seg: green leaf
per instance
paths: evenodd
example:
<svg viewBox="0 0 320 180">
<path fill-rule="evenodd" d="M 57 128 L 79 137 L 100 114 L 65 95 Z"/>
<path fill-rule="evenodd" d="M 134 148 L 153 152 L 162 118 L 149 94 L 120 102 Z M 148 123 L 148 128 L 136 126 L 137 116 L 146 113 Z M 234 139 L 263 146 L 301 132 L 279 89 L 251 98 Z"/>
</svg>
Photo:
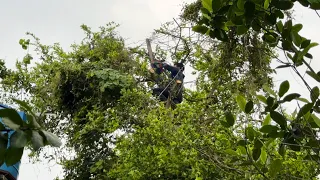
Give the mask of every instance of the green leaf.
<svg viewBox="0 0 320 180">
<path fill-rule="evenodd" d="M 19 42 L 20 46 L 21 45 L 25 43 L 25 40 L 24 39 L 20 39 Z"/>
<path fill-rule="evenodd" d="M 279 159 L 274 160 L 274 158 L 271 162 L 269 172 L 270 176 L 273 178 L 278 174 L 276 173 L 281 172 L 282 161 Z"/>
<path fill-rule="evenodd" d="M 253 159 L 256 161 L 258 160 L 261 154 L 261 149 L 255 149 L 254 147 L 252 154 Z"/>
<path fill-rule="evenodd" d="M 284 17 L 284 13 L 280 10 L 276 9 L 275 12 L 275 13 L 279 19 L 283 19 Z"/>
<path fill-rule="evenodd" d="M 267 158 L 267 153 L 264 147 L 263 149 L 262 147 L 261 152 L 260 159 L 263 165 L 264 163 L 265 165 Z"/>
<path fill-rule="evenodd" d="M 11 135 L 10 140 L 10 146 L 14 148 L 23 148 L 27 143 L 27 137 L 25 133 L 22 131 L 18 130 L 16 131 Z"/>
<path fill-rule="evenodd" d="M 281 33 L 282 33 L 283 28 L 283 24 L 282 21 L 278 21 L 276 25 L 277 29 L 278 32 Z"/>
<path fill-rule="evenodd" d="M 205 26 L 199 25 L 197 25 L 193 27 L 192 30 L 199 33 L 204 34 L 208 31 L 208 28 Z"/>
<path fill-rule="evenodd" d="M 246 130 L 246 137 L 251 141 L 253 141 L 255 136 L 255 129 L 254 131 L 253 127 L 247 127 Z"/>
<path fill-rule="evenodd" d="M 285 146 L 286 145 L 280 144 L 278 152 L 281 156 L 284 156 L 285 154 Z"/>
<path fill-rule="evenodd" d="M 273 106 L 274 102 L 274 98 L 270 96 L 267 98 L 267 103 L 268 107 L 272 108 L 271 107 Z"/>
<path fill-rule="evenodd" d="M 306 145 L 313 147 L 318 147 L 320 142 L 319 140 L 315 139 L 311 138 L 313 139 L 310 139 L 308 143 Z"/>
<path fill-rule="evenodd" d="M 303 98 L 297 98 L 297 100 L 298 100 L 305 103 L 310 103 L 307 99 Z"/>
<path fill-rule="evenodd" d="M 229 149 L 225 150 L 226 153 L 230 155 L 238 156 L 238 153 L 235 151 L 231 149 Z"/>
<path fill-rule="evenodd" d="M 237 145 L 242 146 L 246 146 L 246 141 L 244 140 L 239 140 L 237 143 Z"/>
<path fill-rule="evenodd" d="M 248 18 L 252 18 L 255 12 L 255 3 L 251 1 L 247 1 L 244 6 L 245 12 L 245 16 Z"/>
<path fill-rule="evenodd" d="M 239 95 L 236 97 L 236 101 L 238 105 L 243 112 L 245 112 L 246 103 L 246 99 L 241 95 Z"/>
<path fill-rule="evenodd" d="M 269 15 L 267 13 L 265 17 L 266 22 L 270 24 L 271 25 L 275 25 L 277 22 L 277 18 L 276 14 L 273 13 Z"/>
<path fill-rule="evenodd" d="M 241 35 L 245 34 L 248 30 L 248 28 L 246 26 L 242 25 L 241 26 L 237 26 L 237 35 Z"/>
<path fill-rule="evenodd" d="M 237 146 L 237 151 L 239 154 L 246 155 L 247 154 L 246 149 L 244 146 Z"/>
<path fill-rule="evenodd" d="M 313 56 L 309 53 L 308 53 L 304 56 L 310 59 L 313 59 Z"/>
<path fill-rule="evenodd" d="M 270 125 L 271 121 L 271 117 L 269 113 L 265 118 L 263 123 L 262 126 L 269 125 Z"/>
<path fill-rule="evenodd" d="M 281 10 L 288 10 L 292 8 L 294 4 L 289 0 L 283 0 L 279 1 L 276 1 L 274 5 L 275 5 L 275 7 Z"/>
<path fill-rule="evenodd" d="M 210 12 L 206 9 L 207 8 L 201 7 L 200 11 L 204 14 L 205 14 L 210 16 Z"/>
<path fill-rule="evenodd" d="M 294 93 L 290 94 L 284 97 L 283 100 L 285 102 L 290 102 L 295 99 L 299 98 L 301 95 L 297 93 Z"/>
<path fill-rule="evenodd" d="M 292 45 L 288 40 L 284 40 L 282 43 L 282 48 L 285 50 L 292 50 Z"/>
<path fill-rule="evenodd" d="M 315 114 L 311 114 L 311 116 L 312 118 L 319 128 L 320 128 L 320 120 Z"/>
<path fill-rule="evenodd" d="M 224 24 L 227 26 L 235 26 L 235 24 L 230 20 L 231 21 L 228 21 Z"/>
<path fill-rule="evenodd" d="M 225 31 L 221 29 L 217 29 L 217 27 L 214 31 L 214 34 L 217 39 L 221 41 L 226 42 L 228 39 L 227 35 Z"/>
<path fill-rule="evenodd" d="M 277 132 L 279 131 L 273 131 L 267 135 L 271 138 L 283 138 L 284 134 L 283 131 Z"/>
<path fill-rule="evenodd" d="M 250 160 L 246 161 L 242 162 L 244 163 L 238 164 L 241 166 L 249 166 L 253 164 L 252 161 L 248 161 Z"/>
<path fill-rule="evenodd" d="M 19 127 L 23 125 L 23 121 L 18 113 L 13 109 L 0 109 L 0 117 L 3 119 L 3 123 L 10 128 L 14 130 L 18 129 Z"/>
<path fill-rule="evenodd" d="M 304 119 L 308 120 L 309 119 L 311 115 L 310 111 L 306 113 L 303 117 Z"/>
<path fill-rule="evenodd" d="M 207 16 L 209 15 L 205 14 L 204 14 L 202 18 L 199 20 L 198 25 L 204 25 L 202 24 L 209 25 L 210 20 L 209 20 Z M 90 74 L 91 76 L 91 77 L 95 75 Z"/>
<path fill-rule="evenodd" d="M 212 0 L 212 10 L 213 12 L 217 12 L 221 7 L 221 0 Z"/>
<path fill-rule="evenodd" d="M 314 10 L 320 10 L 320 3 L 318 2 L 316 3 L 312 3 L 310 4 L 310 8 Z"/>
<path fill-rule="evenodd" d="M 317 81 L 320 82 L 320 76 L 317 74 L 311 71 L 306 71 L 307 74 Z"/>
<path fill-rule="evenodd" d="M 256 31 L 258 31 L 258 33 L 261 29 L 259 22 L 253 21 L 252 21 L 251 25 L 253 30 Z"/>
<path fill-rule="evenodd" d="M 294 60 L 294 58 L 290 53 L 286 53 L 287 56 L 292 60 Z M 289 63 L 289 65 L 290 65 L 290 64 Z"/>
<path fill-rule="evenodd" d="M 298 0 L 298 1 L 302 6 L 307 7 L 309 6 L 309 4 L 308 0 Z"/>
<path fill-rule="evenodd" d="M 292 117 L 296 117 L 297 113 L 297 107 L 291 115 Z"/>
<path fill-rule="evenodd" d="M 16 130 L 20 128 L 20 125 L 14 123 L 11 119 L 7 118 L 2 118 L 2 122 L 8 127 L 13 130 Z"/>
<path fill-rule="evenodd" d="M 39 132 L 33 130 L 32 133 L 31 141 L 32 143 L 33 149 L 36 151 L 40 149 L 40 148 L 44 146 L 44 141 L 43 137 L 39 134 Z"/>
<path fill-rule="evenodd" d="M 248 114 L 252 111 L 253 107 L 253 102 L 250 100 L 247 104 L 246 102 L 245 108 L 245 112 Z"/>
<path fill-rule="evenodd" d="M 304 49 L 300 54 L 299 53 L 298 60 L 299 60 L 303 58 L 303 56 L 305 56 L 312 47 L 318 46 L 318 43 L 311 43 L 305 48 Z"/>
<path fill-rule="evenodd" d="M 210 12 L 212 12 L 212 0 L 202 0 L 202 6 Z"/>
<path fill-rule="evenodd" d="M 270 114 L 271 118 L 278 124 L 279 124 L 282 129 L 286 129 L 287 125 L 287 122 L 285 117 L 281 114 L 275 111 L 271 111 Z"/>
<path fill-rule="evenodd" d="M 256 95 L 257 98 L 262 102 L 266 104 L 267 104 L 267 100 L 264 96 L 260 95 Z"/>
<path fill-rule="evenodd" d="M 268 9 L 269 7 L 270 1 L 272 0 L 265 0 L 264 3 L 264 9 Z"/>
<path fill-rule="evenodd" d="M 254 148 L 257 149 L 261 149 L 262 146 L 263 148 L 263 144 L 261 140 L 257 138 L 256 138 L 254 142 Z"/>
<path fill-rule="evenodd" d="M 217 13 L 219 15 L 223 15 L 227 14 L 230 9 L 233 9 L 231 7 L 233 6 L 230 5 L 226 5 L 222 7 L 222 9 L 221 7 Z"/>
<path fill-rule="evenodd" d="M 296 46 L 299 47 L 300 47 L 302 39 L 300 35 L 296 32 L 295 31 L 291 31 L 290 34 L 291 38 Z"/>
<path fill-rule="evenodd" d="M 5 162 L 7 166 L 11 166 L 15 164 L 20 161 L 23 154 L 23 152 L 24 148 L 16 148 L 10 147 L 6 152 L 5 158 Z"/>
<path fill-rule="evenodd" d="M 288 143 L 289 148 L 292 150 L 297 152 L 301 150 L 301 147 L 294 138 L 292 135 L 289 139 L 287 139 L 286 143 Z"/>
<path fill-rule="evenodd" d="M 302 40 L 301 47 L 303 49 L 309 46 L 309 45 L 311 41 L 312 40 L 307 40 L 307 39 L 303 41 Z"/>
<path fill-rule="evenodd" d="M 287 67 L 291 67 L 291 65 L 289 64 L 285 64 L 287 65 L 281 65 L 276 67 L 276 69 L 287 68 Z"/>
<path fill-rule="evenodd" d="M 238 0 L 237 2 L 237 6 L 240 10 L 244 10 L 244 8 L 245 0 Z"/>
<path fill-rule="evenodd" d="M 314 102 L 318 99 L 319 95 L 319 89 L 316 85 L 311 91 L 310 93 L 310 97 L 312 101 L 313 102 Z"/>
<path fill-rule="evenodd" d="M 268 134 L 269 133 L 274 132 L 272 131 L 277 131 L 280 129 L 276 126 L 270 125 L 264 125 L 260 130 L 260 132 Z"/>
<path fill-rule="evenodd" d="M 289 81 L 285 80 L 287 81 L 282 82 L 279 89 L 278 95 L 281 97 L 289 90 L 290 86 Z"/>
<path fill-rule="evenodd" d="M 226 121 L 222 121 L 220 122 L 221 124 L 222 125 L 227 128 L 231 127 L 230 126 Z"/>
<path fill-rule="evenodd" d="M 245 17 L 241 16 L 234 16 L 231 20 L 231 22 L 235 25 L 243 25 L 243 18 Z"/>
<path fill-rule="evenodd" d="M 313 103 L 310 103 L 306 104 L 302 107 L 301 108 L 298 113 L 297 118 L 297 119 L 301 117 L 307 113 L 310 112 L 310 111 L 312 108 L 314 104 Z"/>
<path fill-rule="evenodd" d="M 276 102 L 271 108 L 272 111 L 276 110 L 278 108 L 279 104 L 279 103 Z"/>
<path fill-rule="evenodd" d="M 292 27 L 292 31 L 297 32 L 297 34 L 300 30 L 301 32 L 301 30 L 303 27 L 303 25 L 302 24 L 297 24 Z"/>
<path fill-rule="evenodd" d="M 34 112 L 33 112 L 31 107 L 25 102 L 14 98 L 12 98 L 13 101 L 20 105 L 20 106 L 23 110 L 28 112 L 32 114 L 34 116 L 36 116 Z"/>
<path fill-rule="evenodd" d="M 263 87 L 264 90 L 275 97 L 277 96 L 275 92 L 266 84 L 264 84 Z"/>
<path fill-rule="evenodd" d="M 40 128 L 40 126 L 37 122 L 34 116 L 28 115 L 27 114 L 27 118 L 28 122 L 27 127 L 32 128 Z"/>
<path fill-rule="evenodd" d="M 209 31 L 209 36 L 213 39 L 215 39 L 215 36 L 214 31 L 210 30 Z"/>
<path fill-rule="evenodd" d="M 264 34 L 262 38 L 263 40 L 269 43 L 275 43 L 277 39 L 272 35 L 270 34 Z"/>
<path fill-rule="evenodd" d="M 54 147 L 59 147 L 63 144 L 62 143 L 58 137 L 54 134 L 53 133 L 42 130 L 40 131 L 43 133 L 45 137 L 47 142 Z M 233 122 L 234 124 L 234 121 Z"/>
</svg>

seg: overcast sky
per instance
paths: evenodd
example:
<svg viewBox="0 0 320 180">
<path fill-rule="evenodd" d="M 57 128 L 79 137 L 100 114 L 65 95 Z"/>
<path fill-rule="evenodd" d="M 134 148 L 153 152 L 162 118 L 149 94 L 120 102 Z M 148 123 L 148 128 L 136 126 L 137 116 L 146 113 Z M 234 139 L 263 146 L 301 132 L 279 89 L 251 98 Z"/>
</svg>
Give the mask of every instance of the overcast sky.
<svg viewBox="0 0 320 180">
<path fill-rule="evenodd" d="M 171 20 L 179 14 L 182 4 L 185 0 L 76 0 L 57 0 L 53 1 L 35 0 L 22 1 L 20 0 L 2 1 L 0 8 L 0 24 L 2 24 L 0 30 L 0 58 L 5 59 L 8 66 L 12 69 L 17 58 L 21 58 L 25 53 L 21 48 L 18 42 L 20 38 L 24 38 L 27 31 L 34 33 L 40 38 L 42 43 L 47 44 L 58 42 L 65 48 L 74 42 L 79 42 L 83 36 L 83 32 L 80 28 L 80 24 L 85 24 L 95 29 L 112 21 L 120 24 L 119 33 L 125 38 L 129 38 L 129 42 L 143 41 L 152 34 L 153 29 L 158 28 L 161 24 Z M 49 164 L 45 161 L 34 164 L 28 162 L 27 153 L 24 153 L 20 173 L 19 180 L 37 180 L 50 180 L 54 178 L 58 175 L 61 177 L 62 172 L 60 167 L 54 163 Z M 295 8 L 297 22 L 305 24 L 301 34 L 319 43 L 320 41 L 317 28 L 320 24 L 320 18 L 318 18 L 315 12 L 296 5 Z M 292 87 L 291 92 L 300 92 L 308 96 L 303 84 L 293 72 L 288 70 L 280 70 L 275 78 L 278 84 L 284 80 L 289 79 Z M 311 65 L 318 71 L 320 70 L 320 47 L 316 47 L 312 52 L 314 59 Z M 313 80 L 313 85 L 317 85 Z M 300 70 L 304 74 L 303 69 Z M 193 0 L 187 0 L 189 2 Z"/>
</svg>

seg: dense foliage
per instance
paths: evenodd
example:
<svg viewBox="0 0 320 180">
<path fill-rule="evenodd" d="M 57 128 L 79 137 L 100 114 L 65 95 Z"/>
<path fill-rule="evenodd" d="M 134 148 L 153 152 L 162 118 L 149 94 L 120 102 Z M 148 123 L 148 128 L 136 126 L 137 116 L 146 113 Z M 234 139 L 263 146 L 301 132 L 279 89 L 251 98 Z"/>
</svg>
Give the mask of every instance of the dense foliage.
<svg viewBox="0 0 320 180">
<path fill-rule="evenodd" d="M 296 1 L 284 0 L 200 0 L 185 6 L 179 19 L 168 23 L 156 30 L 157 35 L 154 42 L 162 38 L 171 39 L 170 47 L 157 46 L 156 53 L 158 58 L 166 58 L 169 54 L 172 61 L 188 64 L 192 67 L 197 75 L 196 88 L 184 90 L 184 101 L 174 109 L 168 108 L 151 96 L 150 91 L 154 84 L 148 69 L 148 60 L 146 50 L 140 47 L 129 48 L 125 46 L 124 40 L 115 32 L 117 25 L 110 23 L 96 32 L 91 31 L 89 27 L 82 25 L 85 37 L 81 43 L 71 45 L 72 51 L 66 52 L 57 44 L 48 46 L 40 43 L 40 39 L 30 33 L 31 38 L 19 40 L 23 49 L 34 49 L 37 55 L 26 54 L 22 61 L 17 62 L 17 70 L 9 70 L 1 66 L 2 89 L 15 95 L 22 92 L 30 107 L 19 101 L 21 105 L 38 113 L 37 122 L 67 141 L 64 148 L 71 149 L 71 153 L 62 155 L 61 162 L 64 169 L 64 179 L 303 179 L 315 179 L 319 173 L 319 140 L 318 135 L 320 120 L 316 114 L 320 112 L 319 87 L 312 88 L 304 81 L 310 92 L 310 100 L 303 98 L 298 93 L 287 94 L 291 84 L 285 80 L 278 90 L 274 90 L 271 75 L 274 71 L 270 66 L 271 60 L 275 58 L 282 64 L 278 68 L 292 68 L 300 75 L 295 67 L 305 65 L 309 68 L 308 74 L 320 83 L 320 75 L 303 58 L 312 58 L 308 51 L 317 44 L 299 35 L 302 24 L 293 25 L 293 21 L 287 14 Z M 303 102 L 297 112 L 285 112 L 283 105 L 293 101 Z M 317 10 L 320 3 L 313 0 L 298 0 L 303 5 Z M 287 52 L 288 62 L 279 59 L 274 54 L 278 47 Z M 191 27 L 195 33 L 190 33 Z"/>
</svg>

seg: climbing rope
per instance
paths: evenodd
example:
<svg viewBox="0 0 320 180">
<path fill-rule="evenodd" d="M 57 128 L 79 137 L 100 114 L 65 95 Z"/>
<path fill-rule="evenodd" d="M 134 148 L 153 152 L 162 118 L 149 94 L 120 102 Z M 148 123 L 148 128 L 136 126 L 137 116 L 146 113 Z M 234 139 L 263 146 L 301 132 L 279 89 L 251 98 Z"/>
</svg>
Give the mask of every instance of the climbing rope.
<svg viewBox="0 0 320 180">
<path fill-rule="evenodd" d="M 164 93 L 167 89 L 175 79 L 181 71 L 181 70 L 180 68 L 178 72 L 175 76 L 169 83 L 165 88 L 160 94 L 158 97 L 159 99 L 160 97 L 163 93 L 163 91 Z"/>
</svg>

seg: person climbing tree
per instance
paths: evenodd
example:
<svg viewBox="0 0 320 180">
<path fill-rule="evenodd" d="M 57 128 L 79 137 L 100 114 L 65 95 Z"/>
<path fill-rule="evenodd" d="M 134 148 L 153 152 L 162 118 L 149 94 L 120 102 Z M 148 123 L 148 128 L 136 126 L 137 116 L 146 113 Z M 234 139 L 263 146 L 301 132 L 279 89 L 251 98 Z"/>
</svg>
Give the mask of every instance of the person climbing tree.
<svg viewBox="0 0 320 180">
<path fill-rule="evenodd" d="M 182 90 L 183 92 L 183 81 L 185 76 L 183 75 L 184 67 L 183 63 L 175 63 L 174 66 L 169 65 L 169 64 L 158 61 L 153 61 L 151 65 L 154 70 L 151 70 L 151 72 L 155 72 L 160 75 L 164 70 L 162 69 L 168 70 L 171 74 L 170 73 L 171 80 L 165 85 L 167 86 L 162 86 L 153 89 L 153 95 L 154 95 L 160 98 L 160 101 L 165 101 L 170 97 L 171 97 L 173 102 L 177 104 L 181 103 L 183 99 Z"/>
</svg>

